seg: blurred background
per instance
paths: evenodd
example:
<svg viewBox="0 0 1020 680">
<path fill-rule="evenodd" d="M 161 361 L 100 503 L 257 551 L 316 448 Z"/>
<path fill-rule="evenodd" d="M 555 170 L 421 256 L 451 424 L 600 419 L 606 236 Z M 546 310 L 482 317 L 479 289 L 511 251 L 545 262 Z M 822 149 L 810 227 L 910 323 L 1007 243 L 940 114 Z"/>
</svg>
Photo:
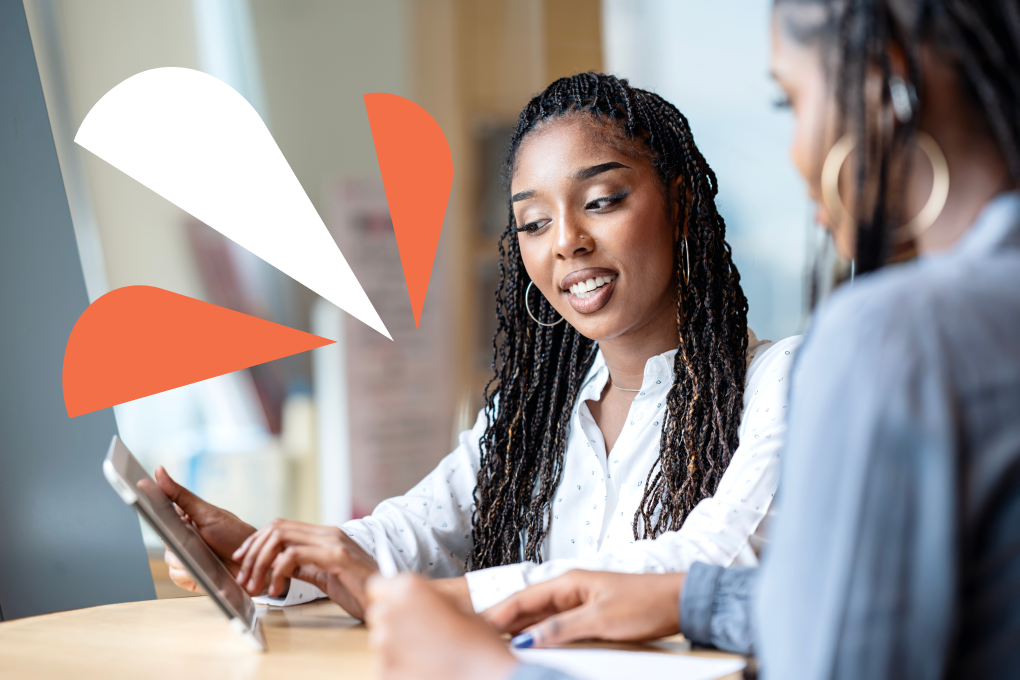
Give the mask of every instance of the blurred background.
<svg viewBox="0 0 1020 680">
<path fill-rule="evenodd" d="M 194 491 L 259 526 L 278 516 L 333 524 L 369 513 L 378 501 L 409 489 L 449 452 L 457 432 L 472 425 L 491 368 L 498 237 L 507 215 L 499 171 L 509 131 L 527 100 L 555 78 L 589 70 L 609 71 L 671 100 L 689 119 L 697 142 L 720 179 L 719 203 L 750 305 L 750 324 L 759 337 L 777 339 L 800 332 L 806 320 L 807 251 L 818 236 L 803 189 L 786 157 L 792 119 L 773 105 L 778 93 L 768 77 L 768 0 L 231 0 L 24 0 L 91 300 L 127 285 L 152 285 L 338 340 L 335 345 L 139 400 L 114 409 L 122 438 L 150 470 L 160 463 Z M 259 112 L 392 334 L 390 342 L 72 142 L 79 125 L 94 104 L 113 86 L 141 71 L 166 65 L 202 70 L 232 85 Z M 454 156 L 454 186 L 419 330 L 413 322 L 362 95 L 386 91 L 412 99 L 429 111 L 444 130 Z M 158 540 L 147 532 L 147 543 L 158 553 Z"/>
</svg>

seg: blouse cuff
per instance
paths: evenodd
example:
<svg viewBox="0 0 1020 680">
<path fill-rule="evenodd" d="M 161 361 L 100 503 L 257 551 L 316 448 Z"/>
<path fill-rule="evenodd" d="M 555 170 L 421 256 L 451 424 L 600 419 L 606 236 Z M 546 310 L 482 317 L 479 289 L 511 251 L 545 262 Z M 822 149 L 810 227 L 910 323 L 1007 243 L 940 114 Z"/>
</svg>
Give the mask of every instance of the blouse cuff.
<svg viewBox="0 0 1020 680">
<path fill-rule="evenodd" d="M 479 613 L 491 607 L 527 587 L 524 577 L 522 564 L 514 564 L 468 572 L 465 576 L 467 581 L 471 599 L 474 610 Z"/>
</svg>

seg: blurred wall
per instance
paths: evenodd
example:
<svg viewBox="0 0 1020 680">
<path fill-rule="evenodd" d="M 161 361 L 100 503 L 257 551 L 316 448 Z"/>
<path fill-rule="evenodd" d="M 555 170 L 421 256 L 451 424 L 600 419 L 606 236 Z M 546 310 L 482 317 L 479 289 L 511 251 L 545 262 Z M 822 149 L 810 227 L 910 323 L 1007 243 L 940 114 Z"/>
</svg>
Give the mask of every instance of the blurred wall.
<svg viewBox="0 0 1020 680">
<path fill-rule="evenodd" d="M 60 50 L 47 52 L 66 77 L 43 79 L 50 108 L 63 100 L 69 111 L 64 132 L 71 138 L 90 108 L 112 87 L 143 70 L 169 65 L 203 70 L 222 76 L 215 32 L 245 30 L 240 58 L 250 60 L 238 91 L 257 93 L 256 106 L 318 212 L 329 223 L 334 188 L 346 180 L 381 180 L 362 94 L 383 91 L 407 96 L 429 111 L 444 130 L 453 152 L 454 184 L 435 266 L 439 272 L 426 297 L 424 315 L 443 313 L 450 340 L 436 397 L 449 401 L 449 433 L 470 425 L 481 402 L 481 389 L 490 376 L 492 303 L 497 247 L 486 212 L 492 200 L 506 221 L 498 173 L 506 132 L 529 99 L 556 77 L 603 67 L 600 0 L 162 0 L 156 3 L 127 0 L 25 0 L 38 50 L 48 36 Z M 285 506 L 269 478 L 289 474 L 280 458 L 295 437 L 274 435 L 276 424 L 260 415 L 259 396 L 248 370 L 129 403 L 116 409 L 123 438 L 149 466 L 174 461 L 183 480 L 222 498 L 256 524 Z M 90 154 L 69 143 L 66 153 L 79 156 L 110 288 L 139 284 L 152 285 L 231 307 L 209 283 L 209 253 L 234 263 L 242 292 L 269 301 L 253 312 L 308 331 L 314 294 L 282 275 L 260 273 L 247 254 L 217 243 L 217 235 L 157 195 Z M 273 362 L 287 376 L 310 376 L 309 355 Z M 415 464 L 422 476 L 450 449 L 424 450 Z M 243 16 L 246 28 L 222 24 Z"/>
<path fill-rule="evenodd" d="M 688 118 L 696 141 L 719 180 L 718 206 L 727 223 L 728 237 L 749 303 L 749 324 L 760 337 L 777 339 L 801 332 L 805 319 L 805 263 L 808 240 L 816 232 L 811 221 L 811 208 L 803 184 L 787 155 L 793 123 L 789 112 L 773 106 L 780 93 L 769 77 L 770 0 L 603 0 L 607 70 L 630 80 L 633 85 L 652 90 L 673 103 Z"/>
</svg>

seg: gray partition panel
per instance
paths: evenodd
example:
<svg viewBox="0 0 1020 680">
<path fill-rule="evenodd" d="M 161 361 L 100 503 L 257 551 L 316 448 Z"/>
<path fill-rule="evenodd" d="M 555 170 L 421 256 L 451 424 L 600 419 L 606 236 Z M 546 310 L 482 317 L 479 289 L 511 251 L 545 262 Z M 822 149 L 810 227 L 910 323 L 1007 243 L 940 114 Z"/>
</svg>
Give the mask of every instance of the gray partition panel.
<svg viewBox="0 0 1020 680">
<path fill-rule="evenodd" d="M 112 409 L 70 419 L 63 405 L 61 377 L 64 348 L 72 327 L 88 303 L 82 270 L 22 0 L 0 0 L 0 620 L 110 603 L 154 599 L 154 590 L 137 517 L 107 485 L 100 466 L 116 426 Z"/>
</svg>

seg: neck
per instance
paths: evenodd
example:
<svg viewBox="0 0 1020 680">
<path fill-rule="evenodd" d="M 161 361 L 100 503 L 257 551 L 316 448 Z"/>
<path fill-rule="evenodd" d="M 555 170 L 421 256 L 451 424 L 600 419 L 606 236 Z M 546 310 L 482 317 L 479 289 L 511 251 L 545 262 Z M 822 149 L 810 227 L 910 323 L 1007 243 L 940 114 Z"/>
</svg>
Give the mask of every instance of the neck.
<svg viewBox="0 0 1020 680">
<path fill-rule="evenodd" d="M 600 340 L 599 347 L 609 370 L 612 381 L 618 387 L 626 389 L 636 389 L 641 387 L 646 362 L 650 358 L 678 347 L 678 341 L 675 317 L 675 303 L 668 301 L 668 306 L 664 311 L 657 314 L 642 326 L 610 339 Z"/>
<path fill-rule="evenodd" d="M 998 194 L 1014 186 L 1005 163 L 993 141 L 986 138 L 972 139 L 955 139 L 951 136 L 940 137 L 932 134 L 943 148 L 949 168 L 950 188 L 944 208 L 934 223 L 917 238 L 917 250 L 922 253 L 939 251 L 953 247 L 969 229 L 985 205 Z M 918 159 L 917 165 L 928 165 L 923 179 L 916 179 L 920 172 L 914 172 L 908 187 L 908 209 L 912 215 L 919 212 L 927 198 L 931 185 L 931 171 L 926 159 Z"/>
<path fill-rule="evenodd" d="M 928 66 L 933 76 L 926 97 L 925 113 L 919 127 L 932 135 L 945 154 L 949 170 L 950 186 L 945 206 L 936 221 L 917 238 L 917 248 L 920 253 L 942 250 L 952 247 L 968 230 L 986 204 L 998 194 L 1015 186 L 999 146 L 980 113 L 969 102 L 969 97 L 961 91 L 954 68 L 930 59 Z M 930 162 L 919 150 L 912 161 L 912 170 L 907 182 L 905 208 L 908 215 L 916 215 L 926 202 L 931 191 L 933 175 Z"/>
</svg>

